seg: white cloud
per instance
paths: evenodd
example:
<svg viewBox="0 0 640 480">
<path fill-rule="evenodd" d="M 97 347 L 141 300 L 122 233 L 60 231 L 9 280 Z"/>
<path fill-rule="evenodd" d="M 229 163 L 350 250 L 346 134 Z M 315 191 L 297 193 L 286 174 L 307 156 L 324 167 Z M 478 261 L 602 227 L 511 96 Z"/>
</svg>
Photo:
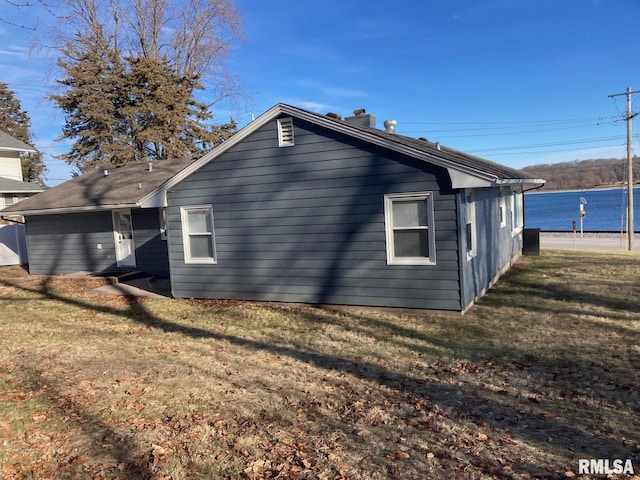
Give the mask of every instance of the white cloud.
<svg viewBox="0 0 640 480">
<path fill-rule="evenodd" d="M 20 57 L 26 59 L 29 55 L 29 49 L 24 47 L 16 46 L 12 46 L 10 45 L 0 49 L 0 56 Z"/>
<path fill-rule="evenodd" d="M 325 95 L 336 97 L 343 97 L 347 98 L 356 97 L 367 97 L 368 95 L 365 91 L 346 87 L 331 86 L 311 79 L 300 79 L 295 82 L 296 86 L 315 90 Z"/>
<path fill-rule="evenodd" d="M 321 112 L 323 113 L 330 110 L 332 108 L 326 104 L 310 101 L 304 101 L 298 100 L 300 101 L 294 101 L 289 104 L 294 105 L 304 109 L 316 112 Z"/>
</svg>

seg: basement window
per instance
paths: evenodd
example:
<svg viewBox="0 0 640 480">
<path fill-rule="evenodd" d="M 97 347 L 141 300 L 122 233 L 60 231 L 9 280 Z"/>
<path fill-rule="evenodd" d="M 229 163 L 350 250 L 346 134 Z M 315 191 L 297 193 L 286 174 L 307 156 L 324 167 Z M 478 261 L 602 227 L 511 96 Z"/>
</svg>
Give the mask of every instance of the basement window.
<svg viewBox="0 0 640 480">
<path fill-rule="evenodd" d="M 279 147 L 283 147 L 294 146 L 294 137 L 293 120 L 294 119 L 290 118 L 277 119 L 278 131 L 278 135 Z"/>
</svg>

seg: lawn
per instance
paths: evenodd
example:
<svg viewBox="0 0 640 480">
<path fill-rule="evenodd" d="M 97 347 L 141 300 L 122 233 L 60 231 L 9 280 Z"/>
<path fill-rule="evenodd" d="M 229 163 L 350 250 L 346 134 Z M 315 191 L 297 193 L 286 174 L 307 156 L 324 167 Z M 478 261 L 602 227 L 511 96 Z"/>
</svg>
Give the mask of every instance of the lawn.
<svg viewBox="0 0 640 480">
<path fill-rule="evenodd" d="M 97 296 L 90 291 L 105 280 L 75 280 L 58 277 L 30 276 L 18 267 L 0 267 L 0 479 L 216 479 L 221 478 L 348 479 L 488 479 L 605 478 L 579 474 L 579 459 L 631 459 L 637 479 L 640 469 L 640 256 L 622 253 L 586 253 L 550 250 L 537 257 L 525 257 L 465 316 L 443 312 L 326 308 L 298 305 Z M 634 478 L 625 473 L 608 478 Z"/>
</svg>

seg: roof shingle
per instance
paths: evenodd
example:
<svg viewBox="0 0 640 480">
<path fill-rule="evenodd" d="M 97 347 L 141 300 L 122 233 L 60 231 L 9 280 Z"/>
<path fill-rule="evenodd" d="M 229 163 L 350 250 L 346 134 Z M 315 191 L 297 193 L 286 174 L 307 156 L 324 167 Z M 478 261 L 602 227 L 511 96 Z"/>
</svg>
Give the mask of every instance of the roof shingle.
<svg viewBox="0 0 640 480">
<path fill-rule="evenodd" d="M 38 211 L 65 209 L 78 209 L 94 207 L 102 207 L 133 206 L 147 195 L 155 190 L 170 178 L 191 163 L 192 159 L 172 159 L 152 162 L 149 169 L 149 162 L 136 162 L 117 167 L 95 170 L 73 178 L 64 183 L 28 198 L 2 210 L 4 212 L 15 212 Z"/>
<path fill-rule="evenodd" d="M 35 153 L 36 151 L 34 148 L 6 133 L 0 130 L 0 151 L 4 150 L 13 151 L 21 151 Z"/>
</svg>

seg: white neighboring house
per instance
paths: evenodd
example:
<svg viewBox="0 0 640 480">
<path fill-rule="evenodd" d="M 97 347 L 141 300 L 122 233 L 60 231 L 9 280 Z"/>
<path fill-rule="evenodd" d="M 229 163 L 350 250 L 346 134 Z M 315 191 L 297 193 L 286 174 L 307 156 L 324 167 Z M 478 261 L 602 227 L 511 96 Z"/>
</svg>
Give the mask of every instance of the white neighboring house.
<svg viewBox="0 0 640 480">
<path fill-rule="evenodd" d="M 36 150 L 32 147 L 4 132 L 0 130 L 0 209 L 13 204 L 23 199 L 40 192 L 44 189 L 38 184 L 23 181 L 21 162 L 22 155 L 29 153 L 36 153 Z"/>
<path fill-rule="evenodd" d="M 0 130 L 0 210 L 44 190 L 40 184 L 24 182 L 22 177 L 21 156 L 27 153 L 37 153 L 34 148 Z M 24 224 L 18 223 L 23 219 L 12 216 L 0 218 L 0 265 L 14 265 L 27 263 L 27 257 Z"/>
</svg>

